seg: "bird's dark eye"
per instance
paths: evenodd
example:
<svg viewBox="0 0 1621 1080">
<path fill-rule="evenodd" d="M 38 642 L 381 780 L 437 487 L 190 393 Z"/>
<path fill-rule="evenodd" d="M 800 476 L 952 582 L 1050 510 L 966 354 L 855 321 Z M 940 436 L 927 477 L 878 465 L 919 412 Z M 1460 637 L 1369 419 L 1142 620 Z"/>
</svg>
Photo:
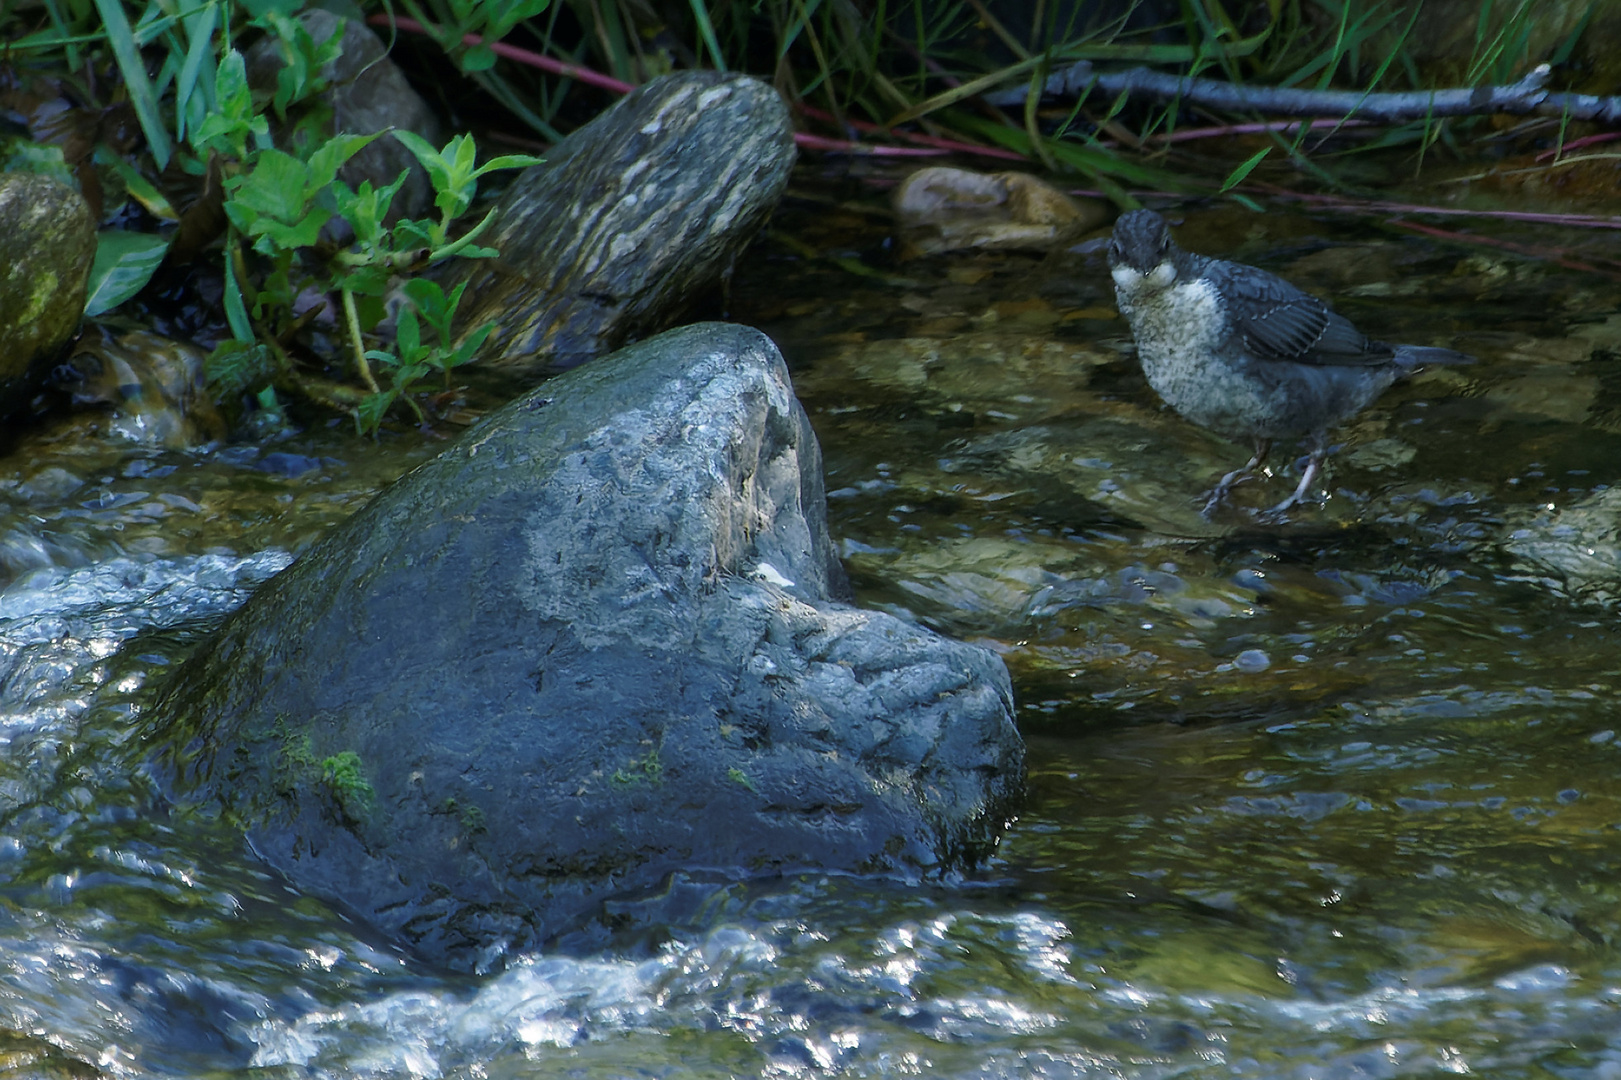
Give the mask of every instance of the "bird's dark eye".
<svg viewBox="0 0 1621 1080">
<path fill-rule="evenodd" d="M 1110 255 L 1118 258 L 1123 256 L 1123 250 L 1119 240 L 1111 240 L 1108 249 Z"/>
</svg>

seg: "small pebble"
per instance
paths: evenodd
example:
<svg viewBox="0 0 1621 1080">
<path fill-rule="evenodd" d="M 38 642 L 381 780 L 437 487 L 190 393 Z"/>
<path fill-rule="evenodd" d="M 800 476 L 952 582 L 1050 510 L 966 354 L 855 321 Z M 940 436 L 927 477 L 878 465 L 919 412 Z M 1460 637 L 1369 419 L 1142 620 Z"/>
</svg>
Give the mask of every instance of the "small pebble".
<svg viewBox="0 0 1621 1080">
<path fill-rule="evenodd" d="M 1234 666 L 1245 672 L 1254 673 L 1266 670 L 1270 665 L 1270 660 L 1267 654 L 1259 649 L 1248 649 L 1239 653 L 1234 659 Z"/>
</svg>

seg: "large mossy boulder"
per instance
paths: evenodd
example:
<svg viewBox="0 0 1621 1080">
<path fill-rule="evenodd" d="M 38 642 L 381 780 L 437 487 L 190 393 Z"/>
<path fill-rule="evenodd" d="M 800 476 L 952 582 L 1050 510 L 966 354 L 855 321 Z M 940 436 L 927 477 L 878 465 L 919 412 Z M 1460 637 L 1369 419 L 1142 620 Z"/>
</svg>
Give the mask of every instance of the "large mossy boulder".
<svg viewBox="0 0 1621 1080">
<path fill-rule="evenodd" d="M 41 175 L 17 172 L 0 174 L 0 418 L 18 410 L 79 327 L 85 307 L 87 284 L 97 245 L 95 224 L 88 206 L 78 192 L 58 181 Z"/>
<path fill-rule="evenodd" d="M 836 600 L 843 577 L 827 531 L 819 448 L 775 346 L 756 330 L 707 323 L 667 333 L 556 379 L 491 416 L 443 454 L 403 478 L 262 589 L 179 672 L 154 709 L 154 766 L 174 798 L 234 815 L 262 856 L 302 888 L 336 899 L 435 959 L 465 968 L 539 941 L 618 892 L 648 888 L 683 868 L 759 876 L 816 868 L 922 876 L 971 862 L 991 848 L 1021 788 L 1023 755 L 1005 666 L 993 653 Z"/>
<path fill-rule="evenodd" d="M 796 154 L 787 107 L 773 88 L 745 75 L 689 70 L 653 79 L 574 133 L 517 177 L 496 205 L 496 221 L 478 241 L 499 251 L 497 259 L 466 261 L 457 272 L 470 283 L 460 316 L 465 333 L 492 321 L 495 327 L 479 354 L 485 367 L 531 384 L 548 371 L 567 369 L 674 324 L 691 301 L 714 290 L 781 198 Z"/>
</svg>

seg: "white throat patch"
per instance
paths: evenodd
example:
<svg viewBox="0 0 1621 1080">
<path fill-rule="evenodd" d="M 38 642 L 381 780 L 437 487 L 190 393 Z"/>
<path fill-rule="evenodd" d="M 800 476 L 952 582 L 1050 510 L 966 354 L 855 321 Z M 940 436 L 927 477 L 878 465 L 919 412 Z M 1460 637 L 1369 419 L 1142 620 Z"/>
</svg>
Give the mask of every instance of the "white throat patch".
<svg viewBox="0 0 1621 1080">
<path fill-rule="evenodd" d="M 1177 278 L 1176 266 L 1169 260 L 1163 260 L 1145 275 L 1134 268 L 1126 265 L 1117 266 L 1111 269 L 1111 275 L 1118 289 L 1130 297 L 1143 292 L 1159 292 L 1170 286 Z"/>
</svg>

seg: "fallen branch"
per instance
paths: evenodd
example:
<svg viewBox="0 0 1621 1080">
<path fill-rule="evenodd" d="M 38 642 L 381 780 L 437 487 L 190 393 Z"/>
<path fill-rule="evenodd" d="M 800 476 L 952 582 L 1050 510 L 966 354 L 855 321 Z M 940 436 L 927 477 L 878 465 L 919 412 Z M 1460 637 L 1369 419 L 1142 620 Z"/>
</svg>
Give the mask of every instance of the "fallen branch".
<svg viewBox="0 0 1621 1080">
<path fill-rule="evenodd" d="M 1236 84 L 1216 79 L 1177 76 L 1140 66 L 1117 72 L 1097 72 L 1090 61 L 1081 61 L 1049 77 L 1042 88 L 1047 95 L 1082 97 L 1096 90 L 1115 98 L 1122 94 L 1164 101 L 1180 100 L 1212 109 L 1291 116 L 1333 116 L 1388 123 L 1442 117 L 1499 113 L 1549 115 L 1621 126 L 1621 98 L 1549 92 L 1544 88 L 1552 69 L 1543 63 L 1516 84 L 1395 93 L 1299 89 Z M 985 96 L 994 104 L 1008 106 L 1023 103 L 1028 90 L 1020 88 Z"/>
</svg>

